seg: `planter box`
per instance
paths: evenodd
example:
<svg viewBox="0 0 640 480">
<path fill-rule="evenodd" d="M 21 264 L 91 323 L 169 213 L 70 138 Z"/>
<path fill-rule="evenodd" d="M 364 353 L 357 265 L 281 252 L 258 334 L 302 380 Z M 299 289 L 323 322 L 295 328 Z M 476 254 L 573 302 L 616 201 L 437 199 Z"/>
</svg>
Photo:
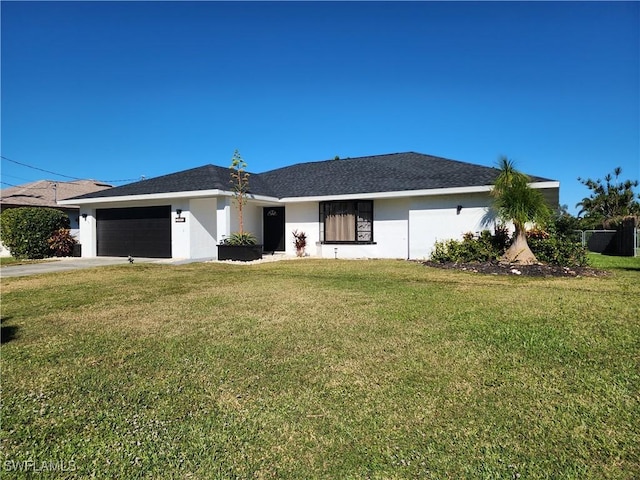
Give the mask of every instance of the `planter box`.
<svg viewBox="0 0 640 480">
<path fill-rule="evenodd" d="M 251 261 L 261 259 L 263 251 L 263 245 L 258 245 L 236 246 L 230 245 L 217 245 L 218 253 L 218 260 Z"/>
</svg>

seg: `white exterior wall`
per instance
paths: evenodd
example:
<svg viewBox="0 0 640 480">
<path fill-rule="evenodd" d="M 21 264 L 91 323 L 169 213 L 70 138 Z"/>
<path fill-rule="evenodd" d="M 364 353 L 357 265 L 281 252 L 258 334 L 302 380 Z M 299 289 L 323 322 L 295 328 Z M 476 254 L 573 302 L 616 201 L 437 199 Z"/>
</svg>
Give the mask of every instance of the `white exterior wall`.
<svg viewBox="0 0 640 480">
<path fill-rule="evenodd" d="M 217 237 L 218 243 L 230 236 L 231 230 L 231 201 L 229 197 L 218 197 L 216 205 L 216 230 L 218 238 Z M 217 251 L 216 253 L 216 259 L 217 257 Z"/>
<path fill-rule="evenodd" d="M 392 258 L 405 259 L 409 258 L 409 230 L 408 226 L 409 214 L 409 199 L 400 199 L 374 200 L 374 229 L 373 233 L 378 253 L 377 258 Z"/>
<path fill-rule="evenodd" d="M 80 209 L 79 232 L 78 238 L 81 245 L 81 257 L 92 258 L 97 256 L 96 231 L 95 209 L 84 206 Z M 84 214 L 87 214 L 86 218 L 82 218 Z"/>
<path fill-rule="evenodd" d="M 490 217 L 489 211 L 490 199 L 488 194 L 478 193 L 477 194 L 433 196 L 415 198 L 411 200 L 409 215 L 409 242 L 410 248 L 409 259 L 426 259 L 431 255 L 435 242 L 450 239 L 461 239 L 463 234 L 467 232 L 479 232 L 486 229 L 493 229 L 494 219 Z M 458 215 L 457 209 L 458 205 L 463 206 Z"/>
<path fill-rule="evenodd" d="M 373 203 L 373 215 L 374 219 L 373 230 L 373 244 L 330 244 L 318 245 L 318 255 L 324 258 L 388 258 L 407 259 L 409 254 L 409 231 L 408 227 L 409 211 L 409 200 L 405 198 L 397 198 L 395 199 L 376 199 Z"/>
<path fill-rule="evenodd" d="M 158 200 L 153 202 L 145 201 L 117 202 L 108 202 L 93 205 L 89 204 L 82 205 L 80 209 L 79 228 L 79 241 L 82 246 L 81 252 L 81 256 L 85 258 L 97 257 L 96 209 L 117 208 L 142 207 L 165 205 L 171 205 L 171 212 L 170 216 L 171 226 L 171 244 L 172 258 L 190 258 L 190 237 L 189 233 L 190 215 L 189 207 L 190 203 L 188 199 L 173 199 L 169 201 Z M 177 216 L 176 209 L 182 209 L 181 216 L 186 218 L 185 223 L 175 222 Z M 87 214 L 86 219 L 81 216 Z"/>
<path fill-rule="evenodd" d="M 172 201 L 170 218 L 171 226 L 171 254 L 172 258 L 189 258 L 190 254 L 190 245 L 189 230 L 190 226 L 193 221 L 193 217 L 190 211 L 190 203 L 188 199 Z M 185 218 L 185 222 L 177 222 L 177 209 L 182 210 L 180 217 Z"/>
<path fill-rule="evenodd" d="M 326 258 L 340 258 L 408 258 L 408 209 L 409 201 L 405 199 L 381 199 L 374 201 L 373 211 L 374 219 L 373 232 L 374 244 L 321 244 L 319 217 L 319 202 L 312 202 L 292 203 L 285 206 L 286 229 L 286 254 L 295 255 L 294 241 L 292 231 L 297 230 L 307 233 L 307 244 L 306 253 L 311 256 Z"/>
<path fill-rule="evenodd" d="M 144 207 L 158 205 L 171 205 L 171 258 L 217 258 L 217 244 L 232 233 L 237 231 L 239 226 L 237 212 L 229 197 L 211 197 L 196 199 L 173 199 L 169 201 L 146 202 L 142 201 L 122 202 L 113 202 L 95 205 L 99 208 L 117 208 Z M 97 253 L 95 208 L 88 204 L 83 206 L 80 211 L 79 228 L 79 240 L 82 245 L 82 257 L 96 257 Z M 244 215 L 244 222 L 245 230 L 255 235 L 259 242 L 262 242 L 262 207 L 254 203 L 245 204 Z M 185 222 L 176 222 L 177 209 L 182 210 L 181 217 L 185 218 Z M 80 215 L 87 213 L 86 219 Z"/>
<path fill-rule="evenodd" d="M 244 230 L 253 234 L 257 240 L 258 244 L 263 244 L 263 207 L 250 202 L 244 207 L 243 216 Z M 233 211 L 232 215 L 237 223 L 237 211 Z"/>
<path fill-rule="evenodd" d="M 306 254 L 312 256 L 321 256 L 318 250 L 320 230 L 319 225 L 319 202 L 304 202 L 302 203 L 293 203 L 285 206 L 285 254 L 290 255 L 296 255 L 294 243 L 293 231 L 304 232 L 307 238 Z"/>
<path fill-rule="evenodd" d="M 260 245 L 263 240 L 262 215 L 263 210 L 261 206 L 253 202 L 249 202 L 243 206 L 243 223 L 244 231 L 253 234 L 257 240 Z M 225 206 L 224 210 L 230 217 L 228 222 L 224 222 L 228 227 L 227 233 L 225 234 L 225 238 L 229 237 L 230 235 L 239 231 L 239 220 L 237 207 L 231 198 L 223 198 L 229 204 Z M 223 220 L 219 216 L 223 214 L 222 209 L 218 208 L 219 222 Z"/>
<path fill-rule="evenodd" d="M 189 230 L 188 237 L 189 254 L 186 258 L 213 258 L 217 257 L 217 206 L 218 202 L 216 198 L 207 198 L 203 199 L 192 199 L 189 203 L 189 214 L 186 221 Z"/>
<path fill-rule="evenodd" d="M 374 221 L 373 229 L 374 243 L 370 245 L 362 244 L 320 244 L 319 199 L 286 202 L 278 204 L 285 207 L 285 254 L 295 255 L 292 231 L 297 230 L 307 234 L 306 254 L 318 257 L 337 258 L 392 258 L 427 259 L 432 252 L 435 242 L 452 238 L 461 239 L 464 233 L 492 229 L 496 222 L 490 214 L 491 199 L 488 192 L 444 194 L 443 195 L 399 196 L 384 199 L 372 198 Z M 95 208 L 122 208 L 171 204 L 172 258 L 217 258 L 217 243 L 239 229 L 237 209 L 228 195 L 196 198 L 173 198 L 169 200 L 110 202 L 99 204 L 86 204 L 81 207 L 79 223 L 83 257 L 96 257 L 96 231 Z M 263 243 L 263 208 L 276 202 L 251 200 L 244 208 L 244 229 L 257 237 L 259 243 Z M 543 189 L 546 198 L 552 203 L 557 202 L 558 188 Z M 186 222 L 175 222 L 176 209 L 181 209 Z M 458 205 L 463 206 L 458 214 Z M 86 213 L 86 219 L 81 216 Z"/>
</svg>

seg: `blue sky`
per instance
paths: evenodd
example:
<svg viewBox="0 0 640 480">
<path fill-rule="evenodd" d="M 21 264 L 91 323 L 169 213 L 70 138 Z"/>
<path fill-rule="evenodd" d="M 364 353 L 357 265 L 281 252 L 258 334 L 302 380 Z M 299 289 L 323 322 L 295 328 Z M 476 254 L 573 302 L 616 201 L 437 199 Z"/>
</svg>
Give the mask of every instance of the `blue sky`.
<svg viewBox="0 0 640 480">
<path fill-rule="evenodd" d="M 640 2 L 474 2 L 17 2 L 1 2 L 2 41 L 2 155 L 16 161 L 71 177 L 117 180 L 157 176 L 211 163 L 227 167 L 236 147 L 255 173 L 299 162 L 413 151 L 491 166 L 501 154 L 513 158 L 521 171 L 561 181 L 561 202 L 575 212 L 574 204 L 589 193 L 576 177 L 599 178 L 621 165 L 624 178 L 640 179 Z M 42 178 L 65 179 L 2 159 L 2 187 Z"/>
</svg>

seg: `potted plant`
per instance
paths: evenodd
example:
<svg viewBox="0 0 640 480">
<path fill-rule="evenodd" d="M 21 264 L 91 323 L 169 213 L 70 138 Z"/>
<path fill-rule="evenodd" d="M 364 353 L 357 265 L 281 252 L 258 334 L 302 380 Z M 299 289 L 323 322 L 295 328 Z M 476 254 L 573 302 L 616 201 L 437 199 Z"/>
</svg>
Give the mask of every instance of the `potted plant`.
<svg viewBox="0 0 640 480">
<path fill-rule="evenodd" d="M 307 244 L 306 234 L 303 232 L 298 232 L 298 230 L 294 230 L 292 233 L 294 238 L 294 244 L 296 251 L 296 255 L 299 257 L 303 257 L 305 253 L 306 244 Z"/>
<path fill-rule="evenodd" d="M 238 212 L 239 230 L 231 234 L 231 236 L 223 240 L 218 246 L 218 260 L 227 260 L 250 261 L 262 258 L 262 245 L 258 245 L 255 236 L 249 232 L 244 232 L 243 217 L 243 208 L 247 204 L 249 187 L 249 178 L 250 174 L 246 171 L 247 165 L 236 149 L 233 156 L 230 168 L 231 172 L 231 178 L 230 182 L 233 186 L 233 200 Z"/>
</svg>

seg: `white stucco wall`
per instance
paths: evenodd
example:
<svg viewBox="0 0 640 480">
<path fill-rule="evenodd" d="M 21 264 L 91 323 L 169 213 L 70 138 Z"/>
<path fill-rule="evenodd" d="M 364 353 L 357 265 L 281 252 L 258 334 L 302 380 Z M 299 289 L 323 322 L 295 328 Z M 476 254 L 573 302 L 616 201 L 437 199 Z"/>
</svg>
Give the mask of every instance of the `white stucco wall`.
<svg viewBox="0 0 640 480">
<path fill-rule="evenodd" d="M 316 245 L 319 241 L 320 230 L 319 227 L 319 206 L 318 202 L 303 202 L 285 205 L 285 254 L 292 255 L 296 254 L 294 243 L 293 231 L 304 232 L 307 238 L 307 246 L 305 250 L 306 254 L 312 256 L 320 256 Z"/>
<path fill-rule="evenodd" d="M 6 248 L 0 241 L 0 257 L 10 257 L 11 255 L 11 253 L 8 248 Z"/>
<path fill-rule="evenodd" d="M 189 231 L 189 242 L 190 247 L 189 258 L 214 258 L 218 255 L 216 246 L 218 242 L 217 235 L 217 198 L 207 198 L 205 199 L 192 199 L 189 203 L 189 218 L 187 219 Z"/>
<path fill-rule="evenodd" d="M 244 207 L 243 214 L 243 218 L 244 230 L 253 234 L 257 240 L 258 244 L 263 244 L 263 206 L 250 202 Z M 237 223 L 237 210 L 234 206 L 232 209 L 232 217 Z M 236 229 L 232 231 L 237 231 L 237 227 Z"/>
<path fill-rule="evenodd" d="M 216 225 L 217 243 L 219 243 L 230 235 L 231 229 L 231 201 L 229 197 L 218 197 L 216 203 Z"/>
<path fill-rule="evenodd" d="M 435 242 L 448 239 L 461 239 L 463 234 L 467 232 L 479 232 L 493 227 L 493 220 L 490 216 L 488 206 L 490 202 L 488 194 L 479 193 L 475 194 L 419 197 L 411 200 L 409 214 L 409 259 L 425 259 L 429 257 L 433 249 Z M 457 209 L 458 205 L 463 206 L 458 215 Z"/>
<path fill-rule="evenodd" d="M 176 223 L 174 220 L 176 216 L 176 209 L 180 208 L 184 211 L 183 216 L 189 215 L 189 199 L 172 199 L 174 200 L 143 201 L 107 202 L 99 204 L 86 204 L 81 206 L 80 210 L 79 227 L 79 241 L 82 246 L 81 253 L 82 257 L 88 258 L 97 257 L 96 209 L 143 207 L 157 206 L 164 205 L 171 205 L 172 257 L 177 258 L 188 258 L 189 254 L 189 237 L 187 227 L 189 220 L 184 223 Z M 86 218 L 82 218 L 82 214 L 87 214 Z"/>
<path fill-rule="evenodd" d="M 91 208 L 87 206 L 80 209 L 79 232 L 78 238 L 81 245 L 81 256 L 84 257 L 91 258 L 96 257 L 97 253 L 96 234 L 96 229 L 95 208 Z M 86 218 L 82 217 L 86 214 Z"/>
<path fill-rule="evenodd" d="M 328 244 L 323 246 L 320 242 L 319 201 L 296 201 L 278 204 L 285 207 L 285 254 L 295 255 L 292 231 L 297 230 L 307 233 L 307 244 L 306 253 L 311 256 L 330 258 L 357 258 L 396 258 L 425 259 L 430 256 L 435 242 L 451 238 L 460 239 L 464 233 L 492 229 L 496 220 L 491 218 L 488 206 L 491 202 L 488 192 L 445 195 L 426 195 L 418 197 L 401 197 L 374 200 L 374 244 Z M 194 198 L 175 198 L 170 200 L 118 202 L 100 204 L 98 208 L 122 208 L 171 204 L 172 258 L 217 258 L 217 243 L 239 229 L 237 210 L 230 196 Z M 86 219 L 79 217 L 82 257 L 96 257 L 96 232 L 95 209 L 99 204 L 88 204 L 81 207 L 80 214 L 87 213 Z M 277 203 L 273 202 L 252 200 L 244 207 L 244 229 L 257 237 L 259 243 L 263 243 L 263 208 Z M 550 203 L 557 202 L 558 189 L 548 189 L 543 192 Z M 177 209 L 181 209 L 186 222 L 176 222 Z M 463 206 L 458 214 L 457 205 Z"/>
<path fill-rule="evenodd" d="M 217 244 L 225 237 L 238 230 L 238 219 L 236 207 L 232 205 L 231 198 L 227 196 L 193 199 L 183 198 L 173 199 L 169 202 L 160 200 L 154 202 L 144 201 L 118 202 L 106 202 L 99 205 L 83 205 L 80 211 L 79 228 L 79 240 L 82 245 L 82 257 L 97 257 L 95 208 L 120 208 L 143 207 L 171 204 L 171 250 L 172 258 L 217 258 Z M 255 203 L 245 204 L 244 215 L 244 222 L 245 230 L 254 234 L 260 243 L 262 240 L 262 206 Z M 185 218 L 185 222 L 176 222 L 177 209 L 182 210 L 181 217 Z M 80 215 L 87 213 L 86 219 Z"/>
<path fill-rule="evenodd" d="M 253 234 L 260 245 L 263 240 L 262 217 L 263 206 L 251 201 L 243 206 L 243 223 L 244 231 Z M 239 219 L 237 206 L 230 197 L 220 197 L 218 212 L 219 217 L 218 222 L 228 226 L 228 230 L 223 234 L 226 239 L 230 235 L 239 231 Z M 221 216 L 227 213 L 230 217 L 226 222 Z M 224 204 L 224 209 L 219 207 Z"/>
<path fill-rule="evenodd" d="M 189 258 L 190 254 L 190 226 L 193 222 L 193 216 L 190 210 L 190 203 L 188 199 L 172 201 L 170 218 L 171 224 L 171 252 L 172 258 Z M 185 218 L 185 222 L 177 222 L 177 208 L 181 210 L 180 218 Z"/>
<path fill-rule="evenodd" d="M 374 244 L 318 244 L 318 255 L 324 258 L 390 258 L 407 259 L 409 254 L 409 233 L 408 229 L 409 207 L 410 201 L 405 198 L 397 198 L 393 199 L 374 199 L 373 210 L 374 221 L 373 230 Z"/>
<path fill-rule="evenodd" d="M 306 253 L 311 256 L 316 256 L 326 258 L 335 258 L 337 249 L 337 258 L 408 258 L 408 230 L 407 226 L 409 201 L 405 199 L 382 199 L 374 201 L 373 213 L 374 217 L 374 224 L 373 228 L 374 244 L 321 244 L 319 218 L 319 202 L 312 202 L 292 203 L 285 206 L 286 228 L 286 254 L 295 255 L 292 231 L 297 230 L 307 233 L 307 244 Z"/>
<path fill-rule="evenodd" d="M 408 228 L 409 210 L 409 199 L 391 199 L 374 201 L 374 240 L 377 244 L 378 258 L 394 258 L 407 259 L 409 254 L 409 232 Z"/>
</svg>

